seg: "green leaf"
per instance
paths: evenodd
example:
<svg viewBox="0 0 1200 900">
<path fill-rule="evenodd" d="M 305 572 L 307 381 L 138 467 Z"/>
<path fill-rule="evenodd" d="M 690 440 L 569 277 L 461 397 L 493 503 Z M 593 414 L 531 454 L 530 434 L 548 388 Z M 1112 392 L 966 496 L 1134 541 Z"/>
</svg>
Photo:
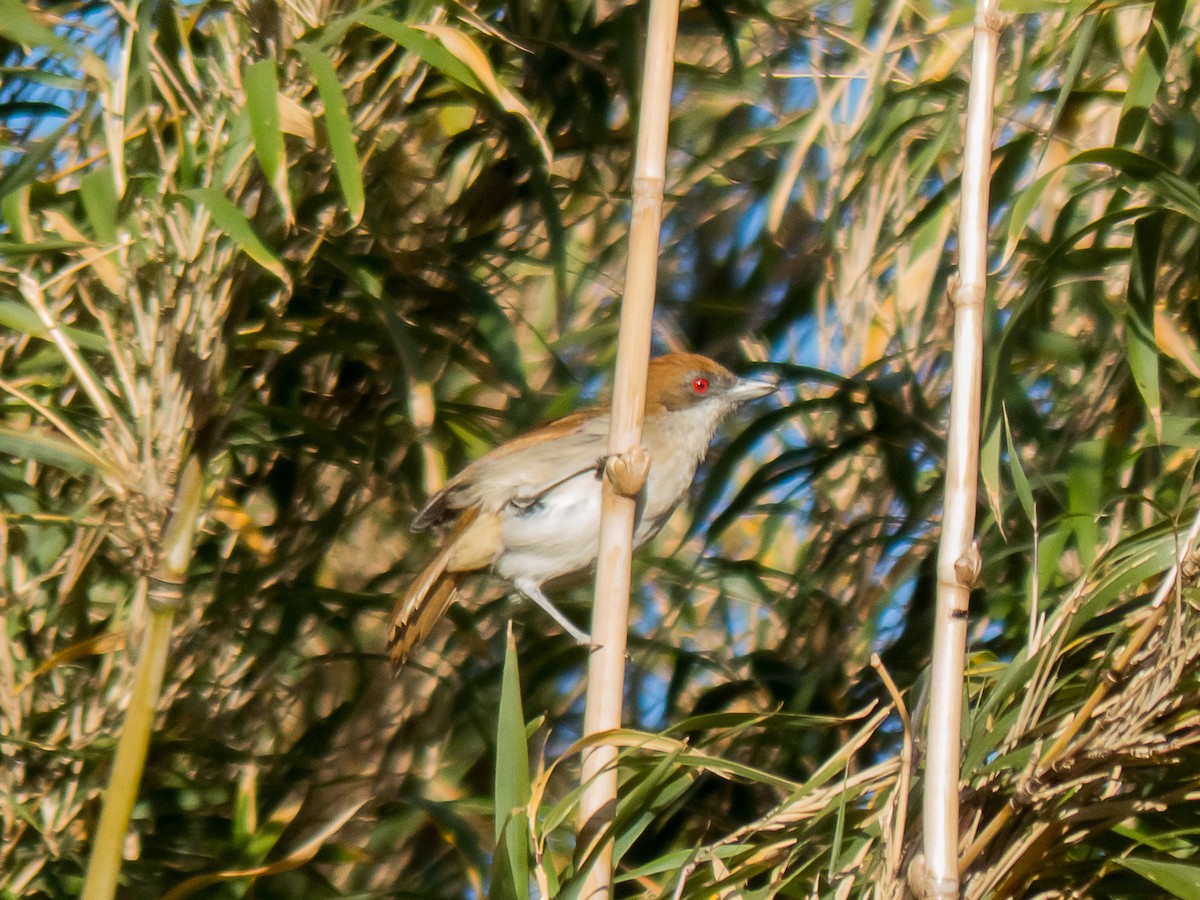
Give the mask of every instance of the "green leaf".
<svg viewBox="0 0 1200 900">
<path fill-rule="evenodd" d="M 57 436 L 31 430 L 20 430 L 0 425 L 0 452 L 20 460 L 30 460 L 78 474 L 90 474 L 104 468 L 102 458 L 97 454 L 86 451 L 77 445 Z"/>
<path fill-rule="evenodd" d="M 1001 431 L 999 420 L 993 419 L 983 434 L 980 449 L 980 474 L 984 487 L 984 493 L 996 524 L 1004 537 L 1004 521 L 1000 474 L 1000 461 Z"/>
<path fill-rule="evenodd" d="M 231 819 L 232 839 L 237 846 L 244 847 L 251 839 L 257 830 L 258 811 L 257 795 L 257 769 L 252 765 L 247 765 L 238 780 Z"/>
<path fill-rule="evenodd" d="M 695 775 L 679 765 L 675 754 L 666 754 L 646 772 L 640 773 L 622 786 L 623 795 L 618 802 L 618 812 L 611 826 L 614 863 L 620 863 L 628 851 L 654 822 L 695 782 Z M 602 847 L 602 841 L 596 845 L 594 852 Z"/>
<path fill-rule="evenodd" d="M 509 631 L 502 680 L 496 746 L 495 813 L 497 843 L 491 896 L 529 900 L 529 840 L 528 805 L 531 797 L 526 729 L 520 694 L 520 683 L 514 637 Z"/>
<path fill-rule="evenodd" d="M 325 54 L 315 47 L 304 43 L 297 43 L 296 49 L 313 75 L 324 107 L 324 119 L 335 169 L 353 225 L 358 225 L 364 212 L 365 196 L 361 169 L 356 149 L 352 125 L 346 101 L 333 64 Z"/>
<path fill-rule="evenodd" d="M 287 272 L 279 258 L 265 245 L 241 211 L 220 191 L 214 188 L 196 188 L 181 192 L 180 196 L 204 206 L 209 212 L 214 223 L 229 237 L 254 261 L 286 283 L 290 281 Z"/>
<path fill-rule="evenodd" d="M 1014 252 L 1034 212 L 1041 208 L 1040 202 L 1044 193 L 1058 173 L 1059 169 L 1055 169 L 1038 178 L 1017 195 L 1016 201 L 1012 205 L 1008 221 L 1006 241 L 1002 254 L 1002 264 L 1006 264 Z"/>
<path fill-rule="evenodd" d="M 1163 236 L 1164 215 L 1160 213 L 1137 220 L 1134 226 L 1125 320 L 1125 346 L 1127 358 L 1134 381 L 1149 411 L 1158 441 L 1162 441 L 1162 412 L 1159 377 L 1159 358 L 1154 329 L 1154 311 L 1156 295 L 1156 277 L 1159 254 Z"/>
<path fill-rule="evenodd" d="M 384 35 L 412 52 L 437 71 L 471 91 L 487 97 L 501 109 L 521 119 L 526 125 L 545 163 L 549 164 L 553 155 L 547 139 L 527 106 L 511 91 L 502 86 L 487 55 L 463 30 L 444 25 L 426 25 L 416 28 L 376 14 L 365 14 L 357 18 L 358 22 Z"/>
<path fill-rule="evenodd" d="M 1095 35 L 1100 19 L 1100 15 L 1083 15 L 1081 24 L 1073 42 L 1071 57 L 1062 77 L 1053 112 L 1046 133 L 1052 136 L 1056 131 L 1068 102 L 1073 95 L 1084 63 L 1090 58 Z M 1039 207 L 1042 196 L 1060 169 L 1056 169 L 1037 178 L 1024 190 L 1019 193 L 1009 216 L 1006 242 L 1002 255 L 1002 266 L 1010 259 L 1033 214 Z M 1038 162 L 1039 168 L 1052 142 L 1048 140 L 1044 143 Z"/>
<path fill-rule="evenodd" d="M 1169 892 L 1172 896 L 1186 900 L 1200 900 L 1200 866 L 1191 863 L 1134 857 L 1113 860 L 1144 878 L 1158 887 Z"/>
<path fill-rule="evenodd" d="M 1031 489 L 1012 439 L 1011 429 L 1006 408 L 1003 408 L 1004 432 L 1008 456 L 1008 463 L 1011 475 L 1017 495 L 1027 518 L 1036 531 L 1038 522 L 1036 508 Z"/>
<path fill-rule="evenodd" d="M 48 48 L 56 52 L 63 52 L 69 50 L 68 43 L 31 15 L 26 5 L 18 0 L 0 0 L 0 35 L 28 49 L 40 47 Z"/>
<path fill-rule="evenodd" d="M 89 242 L 85 242 L 55 239 L 46 239 L 37 242 L 29 243 L 14 243 L 0 242 L 4 257 L 9 260 L 26 256 L 42 256 L 49 252 L 76 250 L 86 248 L 91 246 Z"/>
<path fill-rule="evenodd" d="M 287 165 L 283 133 L 281 127 L 278 100 L 279 89 L 275 61 L 268 59 L 253 63 L 246 68 L 243 78 L 249 122 L 257 159 L 274 191 L 282 204 L 289 221 L 293 218 L 287 179 Z"/>
<path fill-rule="evenodd" d="M 118 207 L 118 199 L 112 170 L 107 167 L 100 167 L 85 174 L 80 181 L 80 197 L 88 220 L 96 237 L 100 242 L 109 244 L 115 243 L 118 237 L 117 221 Z"/>
<path fill-rule="evenodd" d="M 15 331 L 47 341 L 51 340 L 49 332 L 31 308 L 22 303 L 8 300 L 0 300 L 0 325 Z M 60 330 L 79 347 L 93 351 L 104 352 L 108 350 L 108 342 L 103 336 L 73 327 L 59 325 Z"/>
<path fill-rule="evenodd" d="M 57 90 L 68 91 L 77 91 L 86 89 L 86 83 L 81 79 L 73 75 L 47 71 L 31 66 L 13 65 L 0 65 L 0 81 L 19 79 L 25 82 L 33 83 Z"/>
<path fill-rule="evenodd" d="M 1066 165 L 1101 164 L 1109 166 L 1128 179 L 1146 187 L 1166 206 L 1200 223 L 1200 192 L 1194 184 L 1181 177 L 1156 160 L 1132 151 L 1116 148 L 1102 148 L 1082 152 L 1071 159 Z"/>
<path fill-rule="evenodd" d="M 35 182 L 39 168 L 53 156 L 59 146 L 59 142 L 73 126 L 73 120 L 68 120 L 44 138 L 32 143 L 27 151 L 13 164 L 7 161 L 3 173 L 0 177 L 0 197 L 4 197 L 22 186 Z M 0 21 L 4 15 L 0 10 Z"/>
<path fill-rule="evenodd" d="M 1091 566 L 1100 548 L 1100 532 L 1097 520 L 1103 495 L 1103 441 L 1094 440 L 1077 445 L 1071 452 L 1067 482 L 1068 494 L 1068 512 L 1071 516 L 1070 527 L 1075 536 L 1080 557 L 1085 566 Z"/>
<path fill-rule="evenodd" d="M 1171 523 L 1161 523 L 1121 541 L 1104 556 L 1097 570 L 1102 573 L 1080 606 L 1075 629 L 1088 622 L 1118 598 L 1136 590 L 1149 579 L 1157 578 L 1175 563 L 1179 537 Z"/>
<path fill-rule="evenodd" d="M 33 235 L 33 229 L 29 214 L 30 184 L 25 184 L 17 187 L 0 198 L 0 214 L 9 233 L 7 236 L 28 243 Z M 5 250 L 6 256 L 12 244 L 5 243 Z"/>
<path fill-rule="evenodd" d="M 1114 143 L 1123 146 L 1132 146 L 1141 135 L 1151 107 L 1165 79 L 1168 60 L 1180 33 L 1180 24 L 1187 5 L 1186 0 L 1156 0 L 1141 51 L 1130 75 Z"/>
<path fill-rule="evenodd" d="M 450 79 L 478 92 L 484 92 L 484 87 L 468 66 L 461 62 L 441 44 L 415 28 L 378 14 L 363 14 L 355 17 L 359 23 L 383 35 L 416 55 L 424 62 Z"/>
</svg>

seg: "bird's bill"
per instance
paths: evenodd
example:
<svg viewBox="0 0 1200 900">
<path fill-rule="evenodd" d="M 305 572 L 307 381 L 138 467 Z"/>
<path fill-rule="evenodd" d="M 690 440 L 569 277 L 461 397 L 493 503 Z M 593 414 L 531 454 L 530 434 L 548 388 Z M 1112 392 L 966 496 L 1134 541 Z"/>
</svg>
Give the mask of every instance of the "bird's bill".
<svg viewBox="0 0 1200 900">
<path fill-rule="evenodd" d="M 737 380 L 727 393 L 727 397 L 734 402 L 743 402 L 766 396 L 778 390 L 778 384 L 774 381 L 759 379 L 742 378 Z"/>
</svg>

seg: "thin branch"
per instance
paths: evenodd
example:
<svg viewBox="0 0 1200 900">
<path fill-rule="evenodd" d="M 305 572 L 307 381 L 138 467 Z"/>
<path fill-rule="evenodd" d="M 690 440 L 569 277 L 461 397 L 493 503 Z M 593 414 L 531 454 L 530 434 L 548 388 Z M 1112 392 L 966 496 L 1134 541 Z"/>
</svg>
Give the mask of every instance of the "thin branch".
<svg viewBox="0 0 1200 900">
<path fill-rule="evenodd" d="M 900 770 L 892 803 L 895 817 L 889 840 L 884 844 L 889 882 L 896 883 L 900 877 L 901 855 L 904 841 L 911 777 L 913 746 L 911 719 L 899 689 L 877 653 L 872 653 L 870 663 L 883 682 L 892 700 L 902 724 L 903 739 L 900 757 Z"/>
<path fill-rule="evenodd" d="M 0 390 L 8 393 L 30 407 L 45 418 L 68 440 L 83 452 L 103 471 L 111 477 L 116 477 L 121 474 L 116 464 L 106 459 L 61 418 L 49 408 L 7 380 L 0 378 Z"/>
<path fill-rule="evenodd" d="M 124 449 L 131 451 L 136 447 L 136 442 L 126 423 L 111 404 L 107 395 L 95 381 L 90 370 L 78 354 L 76 346 L 66 335 L 50 313 L 44 301 L 41 286 L 29 275 L 22 273 L 19 278 L 21 294 L 47 330 L 51 339 L 59 349 L 83 389 L 102 416 L 112 424 L 121 439 Z"/>
</svg>

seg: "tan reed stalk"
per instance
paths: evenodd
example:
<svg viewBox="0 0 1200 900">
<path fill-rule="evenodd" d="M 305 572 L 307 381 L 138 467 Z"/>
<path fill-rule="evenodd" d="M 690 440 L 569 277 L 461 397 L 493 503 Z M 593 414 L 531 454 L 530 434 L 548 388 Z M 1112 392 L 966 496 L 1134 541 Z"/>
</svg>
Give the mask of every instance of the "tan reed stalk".
<svg viewBox="0 0 1200 900">
<path fill-rule="evenodd" d="M 584 727 L 585 736 L 621 727 L 635 496 L 645 476 L 647 459 L 640 445 L 656 281 L 674 56 L 679 0 L 651 0 L 647 35 L 632 194 L 632 215 L 624 294 L 621 313 L 606 475 L 604 482 L 596 584 L 591 633 L 595 647 L 589 665 Z M 577 822 L 577 860 L 585 861 L 597 850 L 589 864 L 581 897 L 588 900 L 612 895 L 612 843 L 607 831 L 613 819 L 618 788 L 617 747 L 601 743 L 583 752 L 581 771 L 582 792 Z"/>
<path fill-rule="evenodd" d="M 943 521 L 937 565 L 938 582 L 928 721 L 924 800 L 924 841 L 926 896 L 933 898 L 957 898 L 959 885 L 958 849 L 961 724 L 967 618 L 970 592 L 981 567 L 974 536 L 979 460 L 980 405 L 983 349 L 983 319 L 986 291 L 988 228 L 987 216 L 990 184 L 993 104 L 999 25 L 998 0 L 979 0 L 976 6 L 972 68 L 967 115 L 959 231 L 960 257 L 957 285 L 951 286 L 950 297 L 955 309 L 950 418 L 948 432 Z"/>
</svg>

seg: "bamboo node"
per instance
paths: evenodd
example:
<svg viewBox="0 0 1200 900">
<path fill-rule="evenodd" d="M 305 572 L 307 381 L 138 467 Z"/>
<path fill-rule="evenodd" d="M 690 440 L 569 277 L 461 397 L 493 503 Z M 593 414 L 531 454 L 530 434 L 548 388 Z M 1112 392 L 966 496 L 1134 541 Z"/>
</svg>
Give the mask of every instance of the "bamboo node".
<svg viewBox="0 0 1200 900">
<path fill-rule="evenodd" d="M 1186 556 L 1182 562 L 1180 569 L 1184 579 L 1189 582 L 1195 580 L 1200 573 L 1200 550 L 1194 550 Z"/>
<path fill-rule="evenodd" d="M 657 203 L 662 196 L 664 180 L 662 175 L 637 176 L 633 179 L 632 196 L 635 201 L 642 200 L 649 200 Z"/>
<path fill-rule="evenodd" d="M 973 588 L 978 581 L 983 565 L 982 557 L 977 542 L 973 542 L 971 548 L 963 553 L 954 563 L 954 569 L 959 584 L 968 589 Z"/>
<path fill-rule="evenodd" d="M 648 475 L 651 462 L 649 454 L 643 447 L 637 446 L 621 453 L 607 457 L 604 464 L 604 474 L 618 495 L 628 498 L 635 498 L 641 491 Z"/>
<path fill-rule="evenodd" d="M 146 598 L 148 607 L 156 612 L 175 611 L 182 605 L 183 593 L 183 579 L 169 576 L 151 576 Z"/>
</svg>

